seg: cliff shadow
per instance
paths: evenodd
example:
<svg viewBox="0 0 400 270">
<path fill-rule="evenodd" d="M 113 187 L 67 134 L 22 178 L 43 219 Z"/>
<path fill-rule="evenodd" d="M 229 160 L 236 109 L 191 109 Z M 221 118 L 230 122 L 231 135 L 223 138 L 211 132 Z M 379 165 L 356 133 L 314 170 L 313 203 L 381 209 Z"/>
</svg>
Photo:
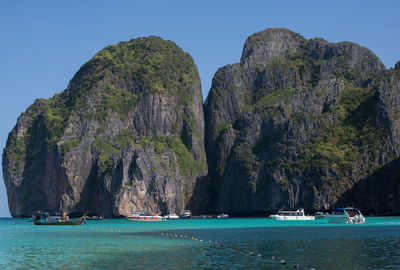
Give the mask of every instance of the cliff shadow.
<svg viewBox="0 0 400 270">
<path fill-rule="evenodd" d="M 111 201 L 111 198 L 104 185 L 104 179 L 106 172 L 104 172 L 99 176 L 99 169 L 97 163 L 93 163 L 88 177 L 82 191 L 80 200 L 76 208 L 74 209 L 73 213 L 82 215 L 83 213 L 87 211 L 89 215 L 93 215 L 112 216 L 112 206 L 106 203 Z"/>
<path fill-rule="evenodd" d="M 400 159 L 395 159 L 395 160 L 387 164 L 383 167 L 377 170 L 369 176 L 359 181 L 349 190 L 343 194 L 333 206 L 334 207 L 343 207 L 350 206 L 358 208 L 362 211 L 363 214 L 370 215 L 396 215 L 400 214 Z"/>
<path fill-rule="evenodd" d="M 212 214 L 210 213 L 209 213 L 210 207 L 210 199 L 208 191 L 209 190 L 208 183 L 208 177 L 206 176 L 200 176 L 202 177 L 198 177 L 194 187 L 193 192 L 191 197 L 186 205 L 186 207 L 192 211 L 194 215 L 202 214 Z"/>
</svg>

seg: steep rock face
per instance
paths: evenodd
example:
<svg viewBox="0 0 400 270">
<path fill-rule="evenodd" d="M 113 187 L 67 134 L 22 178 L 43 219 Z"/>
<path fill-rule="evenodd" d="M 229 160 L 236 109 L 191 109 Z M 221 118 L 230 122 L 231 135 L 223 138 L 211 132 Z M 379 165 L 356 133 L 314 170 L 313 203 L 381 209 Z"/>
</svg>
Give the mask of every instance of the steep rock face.
<svg viewBox="0 0 400 270">
<path fill-rule="evenodd" d="M 14 129 L 10 132 L 6 147 L 3 152 L 3 173 L 8 195 L 10 211 L 13 217 L 30 216 L 38 210 L 81 213 L 85 210 L 95 213 L 110 216 L 126 215 L 135 210 L 180 213 L 186 206 L 195 211 L 203 211 L 208 198 L 202 192 L 207 171 L 203 139 L 204 127 L 201 87 L 197 69 L 191 57 L 172 42 L 155 37 L 137 39 L 106 47 L 80 68 L 65 91 L 47 100 L 39 99 L 20 116 Z M 197 197 L 193 198 L 193 189 L 199 190 Z"/>
<path fill-rule="evenodd" d="M 310 211 L 329 208 L 343 202 L 344 195 L 349 193 L 355 184 L 374 175 L 377 170 L 399 158 L 398 112 L 399 106 L 398 81 L 398 69 L 386 71 L 379 59 L 369 50 L 351 42 L 330 43 L 320 38 L 308 40 L 286 29 L 268 29 L 248 37 L 239 63 L 219 68 L 214 77 L 211 89 L 204 106 L 206 127 L 205 140 L 210 181 L 210 194 L 216 211 L 242 212 L 275 211 L 282 207 L 303 207 Z M 362 206 L 354 196 L 348 196 L 345 201 L 356 206 Z M 400 201 L 399 195 L 395 191 L 393 199 Z"/>
</svg>

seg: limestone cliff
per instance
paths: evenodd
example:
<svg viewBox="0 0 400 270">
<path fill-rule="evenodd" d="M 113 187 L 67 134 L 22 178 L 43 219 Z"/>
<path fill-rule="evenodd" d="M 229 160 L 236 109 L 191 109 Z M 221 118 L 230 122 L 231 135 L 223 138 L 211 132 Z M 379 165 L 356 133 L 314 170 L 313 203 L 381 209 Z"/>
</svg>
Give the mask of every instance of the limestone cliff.
<svg viewBox="0 0 400 270">
<path fill-rule="evenodd" d="M 358 186 L 358 190 L 364 190 L 363 182 L 367 183 L 370 192 L 364 195 L 373 198 L 374 186 L 380 186 L 384 181 L 374 175 L 383 168 L 396 161 L 400 155 L 399 132 L 399 92 L 400 74 L 398 69 L 386 70 L 382 63 L 370 50 L 350 42 L 331 43 L 319 38 L 307 40 L 298 34 L 285 29 L 268 29 L 250 36 L 245 43 L 240 63 L 229 65 L 219 69 L 214 76 L 210 92 L 205 103 L 205 143 L 209 168 L 210 192 L 216 210 L 240 213 L 247 212 L 275 211 L 282 207 L 303 207 L 307 210 L 328 209 L 336 205 L 347 205 L 360 206 L 372 213 L 400 210 L 400 177 L 395 177 L 389 186 L 380 188 L 385 191 L 379 197 L 391 197 L 390 202 L 383 199 L 368 207 L 352 190 Z M 372 182 L 364 179 L 377 179 Z"/>
<path fill-rule="evenodd" d="M 38 99 L 19 117 L 16 125 L 10 133 L 3 155 L 3 171 L 11 214 L 16 217 L 29 216 L 39 210 L 65 212 L 78 215 L 86 211 L 111 217 L 125 215 L 134 210 L 180 213 L 186 206 L 195 212 L 263 213 L 285 207 L 303 207 L 310 212 L 338 206 L 360 206 L 364 212 L 374 214 L 400 212 L 400 62 L 392 69 L 386 69 L 381 62 L 370 50 L 350 42 L 331 43 L 319 38 L 308 40 L 286 29 L 268 29 L 250 36 L 245 43 L 240 62 L 220 68 L 215 74 L 210 91 L 203 108 L 200 82 L 197 69 L 191 57 L 172 42 L 157 37 L 141 38 L 106 47 L 80 68 L 64 91 L 49 99 Z"/>
<path fill-rule="evenodd" d="M 16 125 L 10 133 L 3 154 L 3 171 L 11 215 L 15 217 L 30 216 L 37 210 L 66 212 L 80 214 L 85 210 L 108 216 L 126 215 L 135 210 L 180 213 L 186 206 L 197 212 L 205 205 L 206 197 L 195 198 L 198 203 L 193 203 L 193 190 L 203 190 L 207 169 L 203 142 L 204 126 L 201 87 L 197 69 L 191 57 L 172 42 L 155 37 L 137 39 L 106 47 L 80 68 L 64 91 L 49 99 L 38 99 L 19 117 Z"/>
</svg>

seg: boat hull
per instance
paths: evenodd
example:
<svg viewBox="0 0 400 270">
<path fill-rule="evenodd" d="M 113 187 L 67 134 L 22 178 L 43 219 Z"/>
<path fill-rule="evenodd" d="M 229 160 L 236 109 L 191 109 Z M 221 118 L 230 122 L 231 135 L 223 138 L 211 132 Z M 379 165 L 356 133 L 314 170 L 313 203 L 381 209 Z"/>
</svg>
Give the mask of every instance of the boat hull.
<svg viewBox="0 0 400 270">
<path fill-rule="evenodd" d="M 329 223 L 349 224 L 350 223 L 358 224 L 365 223 L 365 218 L 355 218 L 338 215 L 336 216 L 330 216 L 328 217 L 329 221 Z"/>
<path fill-rule="evenodd" d="M 179 216 L 166 216 L 167 219 L 179 219 Z"/>
<path fill-rule="evenodd" d="M 329 219 L 329 223 L 339 223 L 346 224 L 353 223 L 358 224 L 365 223 L 365 218 L 358 209 L 352 208 L 337 208 L 333 209 L 331 214 L 326 217 Z"/>
<path fill-rule="evenodd" d="M 76 220 L 65 221 L 53 222 L 49 222 L 37 220 L 34 220 L 34 225 L 81 225 L 83 221 L 83 219 L 80 219 Z"/>
<path fill-rule="evenodd" d="M 281 220 L 296 221 L 300 221 L 315 220 L 315 217 L 313 216 L 286 216 L 272 215 L 271 218 L 275 220 Z"/>
<path fill-rule="evenodd" d="M 135 217 L 126 217 L 130 220 L 135 221 L 165 221 L 165 218 L 161 216 L 137 216 L 139 217 L 133 216 Z"/>
</svg>

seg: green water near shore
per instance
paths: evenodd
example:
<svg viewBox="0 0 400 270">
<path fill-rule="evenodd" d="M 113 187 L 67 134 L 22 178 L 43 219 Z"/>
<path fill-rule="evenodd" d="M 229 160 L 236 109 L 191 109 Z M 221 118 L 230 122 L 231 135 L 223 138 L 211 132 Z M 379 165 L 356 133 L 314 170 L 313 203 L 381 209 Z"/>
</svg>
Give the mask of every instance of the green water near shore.
<svg viewBox="0 0 400 270">
<path fill-rule="evenodd" d="M 276 221 L 265 218 L 202 219 L 170 220 L 163 222 L 137 222 L 120 219 L 110 219 L 102 221 L 89 221 L 83 226 L 36 226 L 22 219 L 0 219 L 0 269 L 220 269 L 291 269 L 298 263 L 302 269 L 399 269 L 400 261 L 400 217 L 367 218 L 365 224 L 338 225 L 329 224 L 325 221 Z M 282 259 L 286 260 L 286 265 L 279 264 Z"/>
</svg>

